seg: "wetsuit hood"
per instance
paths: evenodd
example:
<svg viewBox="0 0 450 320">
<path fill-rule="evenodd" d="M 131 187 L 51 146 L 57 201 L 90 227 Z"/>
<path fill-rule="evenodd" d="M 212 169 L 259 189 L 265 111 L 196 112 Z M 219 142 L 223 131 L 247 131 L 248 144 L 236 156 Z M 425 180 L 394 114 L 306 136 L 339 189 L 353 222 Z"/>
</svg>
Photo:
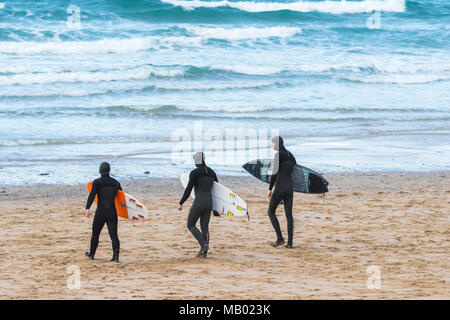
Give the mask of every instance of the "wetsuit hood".
<svg viewBox="0 0 450 320">
<path fill-rule="evenodd" d="M 273 138 L 272 141 L 275 144 L 274 149 L 277 151 L 281 150 L 285 148 L 284 146 L 284 142 L 282 137 L 281 136 L 277 136 Z"/>
<path fill-rule="evenodd" d="M 206 166 L 205 160 L 205 156 L 203 152 L 198 152 L 193 155 L 195 156 L 193 156 L 196 167 L 202 166 Z"/>
<path fill-rule="evenodd" d="M 110 171 L 110 167 L 109 163 L 105 162 L 101 163 L 101 164 L 99 168 L 99 173 L 102 175 L 109 175 Z"/>
</svg>

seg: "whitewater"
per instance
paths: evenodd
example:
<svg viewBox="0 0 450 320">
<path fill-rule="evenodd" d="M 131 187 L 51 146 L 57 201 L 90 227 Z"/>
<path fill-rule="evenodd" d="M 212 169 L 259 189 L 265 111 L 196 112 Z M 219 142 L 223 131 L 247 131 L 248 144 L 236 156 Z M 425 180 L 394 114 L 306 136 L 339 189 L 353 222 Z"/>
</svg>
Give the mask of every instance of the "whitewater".
<svg viewBox="0 0 450 320">
<path fill-rule="evenodd" d="M 149 175 L 157 177 L 176 177 L 190 165 L 173 165 L 172 152 L 177 142 L 173 140 L 174 130 L 182 128 L 192 133 L 199 122 L 204 129 L 211 128 L 225 134 L 226 129 L 265 130 L 278 129 L 301 164 L 323 172 L 413 171 L 448 170 L 450 154 L 450 31 L 449 27 L 450 3 L 445 0 L 373 0 L 249 1 L 163 0 L 76 2 L 80 16 L 69 10 L 67 1 L 38 1 L 13 0 L 0 2 L 0 184 L 71 183 L 85 182 L 95 174 L 100 160 L 111 161 L 116 176 L 122 179 L 139 179 Z M 218 160 L 212 163 L 220 174 L 244 175 L 238 163 Z M 238 151 L 238 158 L 244 160 L 249 149 Z"/>
</svg>

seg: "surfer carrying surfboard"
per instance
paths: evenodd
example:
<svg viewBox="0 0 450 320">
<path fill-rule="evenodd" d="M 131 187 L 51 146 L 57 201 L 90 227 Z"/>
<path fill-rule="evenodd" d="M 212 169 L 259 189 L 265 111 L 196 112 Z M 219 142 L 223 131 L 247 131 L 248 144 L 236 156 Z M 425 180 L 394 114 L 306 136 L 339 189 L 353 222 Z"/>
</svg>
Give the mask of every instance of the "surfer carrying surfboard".
<svg viewBox="0 0 450 320">
<path fill-rule="evenodd" d="M 295 157 L 285 148 L 283 138 L 278 136 L 272 139 L 272 148 L 277 151 L 274 157 L 272 173 L 270 181 L 268 194 L 269 204 L 268 213 L 269 217 L 277 236 L 277 240 L 271 246 L 276 247 L 285 244 L 276 214 L 276 210 L 281 201 L 283 201 L 287 220 L 288 240 L 287 248 L 292 248 L 293 240 L 294 221 L 292 212 L 293 200 L 293 183 L 291 177 L 291 172 L 296 163 Z M 275 191 L 271 191 L 275 185 Z"/>
<path fill-rule="evenodd" d="M 193 157 L 197 169 L 190 171 L 189 180 L 178 206 L 178 210 L 182 210 L 183 203 L 187 200 L 191 193 L 194 187 L 195 199 L 190 210 L 187 221 L 187 227 L 199 243 L 201 248 L 197 256 L 206 258 L 209 247 L 209 224 L 212 207 L 212 198 L 211 191 L 214 181 L 218 182 L 218 180 L 215 172 L 205 164 L 205 157 L 203 152 L 196 152 Z M 195 225 L 200 218 L 201 232 Z"/>
<path fill-rule="evenodd" d="M 109 175 L 110 173 L 110 166 L 107 162 L 103 162 L 100 166 L 99 170 L 101 177 L 93 181 L 92 188 L 87 201 L 85 214 L 88 219 L 91 215 L 90 208 L 96 197 L 98 198 L 97 207 L 92 226 L 92 234 L 90 246 L 90 251 L 84 254 L 93 260 L 99 241 L 99 236 L 104 225 L 106 223 L 112 243 L 113 251 L 113 256 L 111 261 L 119 262 L 119 257 L 120 243 L 117 232 L 118 220 L 115 204 L 115 198 L 118 190 L 122 190 L 120 183 Z"/>
</svg>

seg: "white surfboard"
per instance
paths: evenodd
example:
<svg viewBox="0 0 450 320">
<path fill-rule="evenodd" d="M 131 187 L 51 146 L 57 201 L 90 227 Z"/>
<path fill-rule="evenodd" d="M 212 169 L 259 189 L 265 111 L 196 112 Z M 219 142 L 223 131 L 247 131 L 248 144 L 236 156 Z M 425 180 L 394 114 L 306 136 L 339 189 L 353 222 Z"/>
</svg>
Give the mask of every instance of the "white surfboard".
<svg viewBox="0 0 450 320">
<path fill-rule="evenodd" d="M 148 219 L 149 217 L 149 213 L 147 207 L 134 197 L 124 192 L 126 201 L 126 207 L 128 215 L 128 219 L 134 222 Z"/>
<path fill-rule="evenodd" d="M 213 210 L 227 216 L 247 216 L 249 220 L 249 218 L 247 205 L 243 199 L 226 187 L 219 183 L 214 182 L 211 192 L 213 205 Z M 181 183 L 185 189 L 189 181 L 189 173 L 183 173 L 180 177 Z M 190 195 L 195 198 L 194 187 Z"/>
<path fill-rule="evenodd" d="M 126 193 L 119 189 L 114 199 L 115 203 L 116 211 L 118 216 L 123 218 L 128 219 L 133 222 L 142 221 L 149 218 L 149 213 L 147 207 L 138 200 L 133 196 Z M 91 192 L 93 182 L 92 181 L 87 184 L 88 193 Z M 98 200 L 97 195 L 94 200 L 96 204 Z"/>
</svg>

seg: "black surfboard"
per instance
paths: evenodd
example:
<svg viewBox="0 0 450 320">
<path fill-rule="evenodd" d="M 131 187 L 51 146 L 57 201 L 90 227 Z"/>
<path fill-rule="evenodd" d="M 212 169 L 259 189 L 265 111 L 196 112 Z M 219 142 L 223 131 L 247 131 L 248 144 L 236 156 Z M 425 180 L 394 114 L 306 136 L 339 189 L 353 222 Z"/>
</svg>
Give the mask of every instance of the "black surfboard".
<svg viewBox="0 0 450 320">
<path fill-rule="evenodd" d="M 296 164 L 292 170 L 291 175 L 294 187 L 294 191 L 312 194 L 322 194 L 328 192 L 328 181 L 318 173 L 312 170 L 297 164 Z M 244 164 L 242 167 L 253 176 L 269 184 L 272 173 L 272 167 L 273 159 L 258 159 Z"/>
</svg>

